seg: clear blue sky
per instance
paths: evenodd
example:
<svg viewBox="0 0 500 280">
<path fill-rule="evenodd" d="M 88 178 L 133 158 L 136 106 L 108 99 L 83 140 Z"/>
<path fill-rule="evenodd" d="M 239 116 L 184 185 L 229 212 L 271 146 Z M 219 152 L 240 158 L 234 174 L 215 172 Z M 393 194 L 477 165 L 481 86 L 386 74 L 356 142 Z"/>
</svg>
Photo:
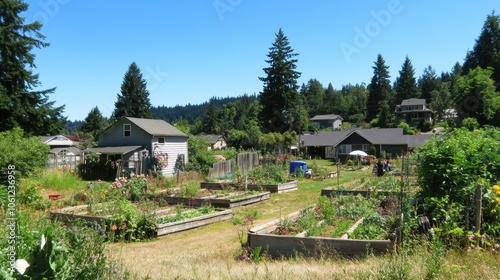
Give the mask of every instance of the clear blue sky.
<svg viewBox="0 0 500 280">
<path fill-rule="evenodd" d="M 30 8 L 24 15 L 28 22 L 38 20 L 44 24 L 42 31 L 51 46 L 35 50 L 37 70 L 42 88 L 58 88 L 50 97 L 58 105 L 66 105 L 64 114 L 70 120 L 83 120 L 94 106 L 98 106 L 105 117 L 110 117 L 125 73 L 132 62 L 136 62 L 147 82 L 152 106 L 170 106 L 202 103 L 215 96 L 222 97 L 259 93 L 263 86 L 258 77 L 265 76 L 262 68 L 267 67 L 266 56 L 278 30 L 282 28 L 298 57 L 297 70 L 302 73 L 299 84 L 305 83 L 312 78 L 319 80 L 325 87 L 330 83 L 337 89 L 346 84 L 369 83 L 373 73 L 372 67 L 378 53 L 382 54 L 389 68 L 392 82 L 397 77 L 406 56 L 410 57 L 418 78 L 429 64 L 439 73 L 449 71 L 456 62 L 462 63 L 467 51 L 472 49 L 487 16 L 494 10 L 500 14 L 499 0 L 469 1 L 392 0 L 374 1 L 225 0 L 131 1 L 29 0 Z"/>
</svg>

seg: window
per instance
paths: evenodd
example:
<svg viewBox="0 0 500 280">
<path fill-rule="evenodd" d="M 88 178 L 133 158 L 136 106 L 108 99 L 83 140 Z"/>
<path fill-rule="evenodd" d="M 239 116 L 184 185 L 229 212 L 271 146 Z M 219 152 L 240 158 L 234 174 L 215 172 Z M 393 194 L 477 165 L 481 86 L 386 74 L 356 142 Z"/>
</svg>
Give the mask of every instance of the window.
<svg viewBox="0 0 500 280">
<path fill-rule="evenodd" d="M 362 150 L 365 151 L 369 151 L 370 149 L 370 145 L 368 144 L 362 144 Z"/>
<path fill-rule="evenodd" d="M 340 154 L 346 154 L 350 153 L 352 149 L 350 144 L 346 144 L 348 145 L 341 145 L 340 148 Z"/>
<path fill-rule="evenodd" d="M 158 143 L 162 143 L 161 144 L 165 143 L 165 138 L 163 137 L 159 137 L 158 139 Z"/>
<path fill-rule="evenodd" d="M 124 130 L 123 128 L 124 133 L 124 137 L 130 137 L 131 135 L 131 125 L 129 124 L 124 124 Z"/>
</svg>

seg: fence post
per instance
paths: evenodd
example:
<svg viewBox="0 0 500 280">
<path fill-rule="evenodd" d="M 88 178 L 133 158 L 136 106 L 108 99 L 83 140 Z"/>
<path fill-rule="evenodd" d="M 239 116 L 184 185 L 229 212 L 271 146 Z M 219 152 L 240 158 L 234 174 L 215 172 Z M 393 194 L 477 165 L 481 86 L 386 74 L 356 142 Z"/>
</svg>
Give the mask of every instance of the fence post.
<svg viewBox="0 0 500 280">
<path fill-rule="evenodd" d="M 480 233 L 481 222 L 481 218 L 482 212 L 481 214 L 482 204 L 482 189 L 480 185 L 477 185 L 476 188 L 476 232 L 479 233 Z"/>
</svg>

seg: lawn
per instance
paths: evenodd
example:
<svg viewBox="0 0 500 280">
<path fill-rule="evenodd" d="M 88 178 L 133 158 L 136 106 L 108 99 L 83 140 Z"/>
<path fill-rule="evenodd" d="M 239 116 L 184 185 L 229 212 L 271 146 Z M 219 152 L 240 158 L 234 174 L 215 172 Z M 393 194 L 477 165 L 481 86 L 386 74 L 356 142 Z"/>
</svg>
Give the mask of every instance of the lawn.
<svg viewBox="0 0 500 280">
<path fill-rule="evenodd" d="M 442 246 L 425 240 L 408 240 L 401 254 L 377 256 L 368 255 L 363 258 L 349 259 L 327 255 L 315 259 L 303 257 L 299 255 L 291 259 L 272 260 L 265 257 L 265 247 L 259 256 L 246 254 L 241 244 L 246 242 L 246 232 L 250 227 L 276 219 L 316 202 L 323 188 L 356 189 L 378 185 L 383 178 L 373 177 L 371 167 L 357 170 L 340 168 L 340 177 L 308 179 L 299 178 L 299 187 L 296 191 L 277 194 L 273 193 L 268 201 L 233 209 L 233 219 L 229 222 L 222 222 L 191 230 L 170 234 L 150 241 L 106 243 L 106 255 L 116 261 L 115 269 L 127 272 L 137 279 L 497 279 L 500 268 L 500 255 L 490 250 L 476 248 L 441 250 Z M 84 191 L 87 187 L 87 182 L 80 180 L 66 188 L 58 183 L 43 185 L 43 196 L 45 200 L 50 192 L 62 192 L 67 198 L 73 193 Z M 333 173 L 338 169 L 331 161 L 307 161 L 308 166 L 315 164 Z M 31 184 L 36 185 L 49 180 L 33 178 Z"/>
</svg>

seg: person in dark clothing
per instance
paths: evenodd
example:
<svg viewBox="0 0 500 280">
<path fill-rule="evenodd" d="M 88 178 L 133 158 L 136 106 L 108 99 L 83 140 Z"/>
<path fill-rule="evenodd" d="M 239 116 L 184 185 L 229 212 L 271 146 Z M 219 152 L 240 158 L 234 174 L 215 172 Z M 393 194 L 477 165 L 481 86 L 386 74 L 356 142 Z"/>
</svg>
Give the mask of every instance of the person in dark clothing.
<svg viewBox="0 0 500 280">
<path fill-rule="evenodd" d="M 379 157 L 377 164 L 377 174 L 379 177 L 384 175 L 384 165 Z"/>
</svg>

